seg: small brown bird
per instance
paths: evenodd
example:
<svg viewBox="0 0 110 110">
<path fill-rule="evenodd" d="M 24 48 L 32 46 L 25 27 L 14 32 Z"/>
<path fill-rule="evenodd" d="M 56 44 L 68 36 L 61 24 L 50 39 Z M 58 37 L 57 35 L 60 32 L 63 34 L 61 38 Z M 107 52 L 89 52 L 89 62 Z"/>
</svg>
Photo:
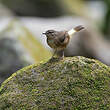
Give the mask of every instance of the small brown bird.
<svg viewBox="0 0 110 110">
<path fill-rule="evenodd" d="M 70 39 L 75 32 L 79 32 L 81 30 L 85 28 L 81 25 L 80 25 L 76 27 L 75 28 L 70 30 L 71 31 L 61 31 L 49 30 L 43 33 L 44 34 L 45 34 L 47 38 L 47 42 L 49 46 L 55 50 L 55 51 L 52 57 L 53 59 L 53 57 L 56 53 L 58 51 L 63 50 L 63 54 L 61 58 L 65 57 L 64 56 L 64 50 L 67 46 L 70 40 Z"/>
</svg>

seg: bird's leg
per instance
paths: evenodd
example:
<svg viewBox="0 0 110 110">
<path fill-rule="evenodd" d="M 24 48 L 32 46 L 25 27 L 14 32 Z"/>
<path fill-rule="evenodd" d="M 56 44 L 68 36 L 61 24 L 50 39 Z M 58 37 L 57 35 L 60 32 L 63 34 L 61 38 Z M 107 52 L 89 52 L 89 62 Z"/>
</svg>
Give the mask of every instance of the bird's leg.
<svg viewBox="0 0 110 110">
<path fill-rule="evenodd" d="M 57 51 L 57 49 L 56 49 L 53 54 L 51 58 L 52 59 L 56 53 Z"/>
<path fill-rule="evenodd" d="M 62 58 L 64 58 L 64 49 L 62 52 Z"/>
<path fill-rule="evenodd" d="M 64 50 L 62 50 L 62 56 L 60 58 L 62 61 L 64 58 Z"/>
<path fill-rule="evenodd" d="M 57 50 L 58 49 L 56 49 L 53 54 L 51 58 L 50 57 L 49 61 L 54 61 L 54 55 L 56 54 Z"/>
</svg>

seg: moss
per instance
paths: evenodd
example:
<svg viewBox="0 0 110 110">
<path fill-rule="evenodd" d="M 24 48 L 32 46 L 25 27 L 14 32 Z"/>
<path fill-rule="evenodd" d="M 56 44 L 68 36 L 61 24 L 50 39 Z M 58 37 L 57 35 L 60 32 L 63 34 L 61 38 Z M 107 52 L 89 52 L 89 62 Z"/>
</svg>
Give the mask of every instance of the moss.
<svg viewBox="0 0 110 110">
<path fill-rule="evenodd" d="M 13 110 L 17 109 L 18 110 L 40 110 L 72 110 L 109 110 L 110 108 L 110 68 L 100 62 L 95 60 L 82 57 L 70 57 L 72 58 L 67 57 L 69 58 L 64 58 L 64 60 L 59 60 L 55 58 L 50 61 L 45 63 L 41 63 L 38 65 L 35 64 L 20 70 L 15 73 L 3 83 L 0 89 L 0 110 L 9 110 L 7 109 Z"/>
</svg>

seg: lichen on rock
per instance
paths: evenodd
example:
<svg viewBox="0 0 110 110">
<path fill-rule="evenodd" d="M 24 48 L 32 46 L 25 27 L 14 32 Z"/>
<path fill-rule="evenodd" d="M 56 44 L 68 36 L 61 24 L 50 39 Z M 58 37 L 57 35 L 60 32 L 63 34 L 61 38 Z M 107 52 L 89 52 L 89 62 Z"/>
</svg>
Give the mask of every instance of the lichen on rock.
<svg viewBox="0 0 110 110">
<path fill-rule="evenodd" d="M 20 70 L 15 73 L 3 83 L 0 89 L 0 110 L 31 110 L 109 110 L 110 108 L 110 68 L 107 66 L 96 60 L 86 58 L 82 57 L 67 57 L 62 60 L 58 60 L 57 58 L 52 59 L 52 60 L 45 63 L 42 63 L 38 65 L 35 64 Z"/>
</svg>

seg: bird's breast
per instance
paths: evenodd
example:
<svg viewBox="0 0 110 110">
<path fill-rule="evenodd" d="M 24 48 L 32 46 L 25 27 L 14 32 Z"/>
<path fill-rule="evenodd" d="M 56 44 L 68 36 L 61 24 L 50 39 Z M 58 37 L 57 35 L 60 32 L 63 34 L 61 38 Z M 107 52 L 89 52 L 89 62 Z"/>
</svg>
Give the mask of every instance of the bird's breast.
<svg viewBox="0 0 110 110">
<path fill-rule="evenodd" d="M 47 42 L 50 47 L 56 49 L 57 47 L 55 44 L 53 39 L 47 39 Z"/>
<path fill-rule="evenodd" d="M 66 38 L 62 41 L 61 42 L 59 38 L 53 39 L 51 39 L 47 38 L 47 42 L 50 47 L 54 49 L 61 50 L 65 48 L 66 48 L 67 44 L 68 46 L 69 40 L 69 36 L 66 36 L 68 37 L 64 37 Z"/>
</svg>

